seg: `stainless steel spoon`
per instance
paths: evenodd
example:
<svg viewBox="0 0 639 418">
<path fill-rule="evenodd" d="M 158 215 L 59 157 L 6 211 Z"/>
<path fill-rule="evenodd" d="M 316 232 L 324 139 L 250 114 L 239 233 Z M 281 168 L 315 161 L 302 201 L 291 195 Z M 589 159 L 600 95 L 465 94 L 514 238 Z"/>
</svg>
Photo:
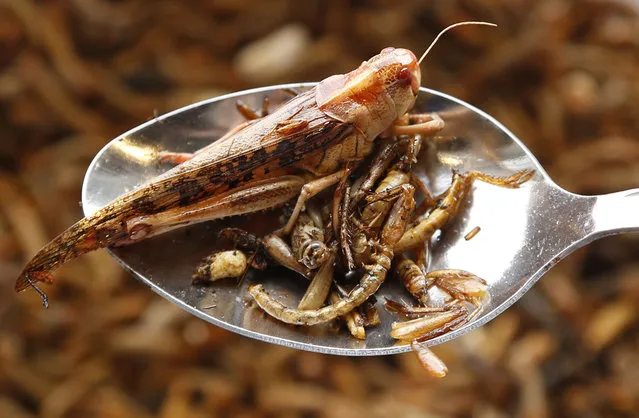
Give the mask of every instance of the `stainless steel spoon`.
<svg viewBox="0 0 639 418">
<path fill-rule="evenodd" d="M 569 193 L 556 185 L 522 143 L 501 124 L 477 108 L 440 92 L 423 88 L 414 109 L 421 112 L 439 112 L 447 123 L 440 139 L 431 141 L 414 170 L 435 194 L 444 191 L 450 183 L 452 170 L 476 170 L 495 175 L 508 175 L 523 169 L 535 169 L 537 175 L 518 189 L 505 189 L 476 181 L 471 199 L 457 220 L 432 239 L 431 269 L 450 268 L 468 270 L 488 281 L 491 299 L 481 315 L 464 327 L 430 341 L 430 346 L 446 342 L 485 324 L 513 304 L 547 271 L 574 250 L 598 238 L 608 235 L 639 230 L 639 189 L 599 196 L 582 196 Z M 274 229 L 266 214 L 258 214 L 246 218 L 228 219 L 191 226 L 135 245 L 108 250 L 121 264 L 160 295 L 202 319 L 237 333 L 268 342 L 311 351 L 352 356 L 381 355 L 410 351 L 410 346 L 398 343 L 389 337 L 390 325 L 396 319 L 380 306 L 384 295 L 401 300 L 411 300 L 394 277 L 388 277 L 377 297 L 382 324 L 368 329 L 366 341 L 356 340 L 345 331 L 337 332 L 329 326 L 293 327 L 274 321 L 248 302 L 247 285 L 258 281 L 265 283 L 265 288 L 290 306 L 296 306 L 308 283 L 277 269 L 266 274 L 251 275 L 239 286 L 232 280 L 204 288 L 191 286 L 191 276 L 200 260 L 216 247 L 217 231 L 229 225 L 249 226 L 267 231 Z M 257 109 L 266 96 L 274 107 L 290 97 L 283 88 L 308 89 L 314 84 L 290 84 L 240 92 L 194 104 L 157 118 L 118 137 L 102 149 L 89 167 L 83 186 L 82 198 L 85 215 L 89 215 L 118 196 L 168 169 L 157 165 L 155 155 L 159 151 L 191 152 L 205 146 L 243 120 L 234 107 L 238 98 Z M 467 241 L 463 237 L 476 226 L 482 228 L 475 238 Z"/>
</svg>

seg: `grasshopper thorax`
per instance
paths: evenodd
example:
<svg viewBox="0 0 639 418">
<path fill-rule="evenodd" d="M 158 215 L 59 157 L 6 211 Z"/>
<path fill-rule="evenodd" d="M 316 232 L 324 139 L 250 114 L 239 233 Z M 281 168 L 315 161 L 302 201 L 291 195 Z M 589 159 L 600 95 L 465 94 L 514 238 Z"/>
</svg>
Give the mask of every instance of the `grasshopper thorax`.
<svg viewBox="0 0 639 418">
<path fill-rule="evenodd" d="M 344 123 L 350 123 L 370 141 L 390 126 L 393 121 L 404 114 L 413 107 L 418 93 L 421 80 L 421 73 L 415 56 L 410 50 L 395 48 L 385 48 L 381 53 L 364 62 L 356 69 L 346 74 L 334 75 L 320 82 L 316 88 L 316 99 L 319 109 L 328 115 Z"/>
</svg>

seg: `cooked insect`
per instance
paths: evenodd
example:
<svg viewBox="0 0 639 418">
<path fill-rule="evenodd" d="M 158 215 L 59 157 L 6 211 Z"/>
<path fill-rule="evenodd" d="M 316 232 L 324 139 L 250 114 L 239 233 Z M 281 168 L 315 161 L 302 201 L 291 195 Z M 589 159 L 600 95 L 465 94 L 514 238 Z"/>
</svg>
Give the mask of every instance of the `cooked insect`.
<svg viewBox="0 0 639 418">
<path fill-rule="evenodd" d="M 234 250 L 218 251 L 204 259 L 194 276 L 195 281 L 205 282 L 243 276 L 249 267 L 264 269 L 270 264 L 280 264 L 312 280 L 297 308 L 287 307 L 269 295 L 260 284 L 249 286 L 249 293 L 263 311 L 287 324 L 316 325 L 341 317 L 355 338 L 365 339 L 365 326 L 380 322 L 372 297 L 387 277 L 395 255 L 419 248 L 416 264 L 404 255 L 396 268 L 403 281 L 422 306 L 413 307 L 388 300 L 387 308 L 412 319 L 392 324 L 391 338 L 411 341 L 424 367 L 436 376 L 446 375 L 446 367 L 422 342 L 462 326 L 479 314 L 487 299 L 487 283 L 473 274 L 457 270 L 443 270 L 426 273 L 426 250 L 432 234 L 457 215 L 475 179 L 506 187 L 517 187 L 534 175 L 527 170 L 503 179 L 476 172 L 454 174 L 450 188 L 438 203 L 411 168 L 426 137 L 442 130 L 445 122 L 436 114 L 410 114 L 419 93 L 421 78 L 420 63 L 444 31 L 463 24 L 487 24 L 482 22 L 464 22 L 450 26 L 440 33 L 419 60 L 410 50 L 387 48 L 349 73 L 328 77 L 306 92 L 297 95 L 274 111 L 269 111 L 267 99 L 259 112 L 238 101 L 237 109 L 247 120 L 213 143 L 193 153 L 161 152 L 157 161 L 178 165 L 121 197 L 66 230 L 46 246 L 27 264 L 14 286 L 20 292 L 40 281 L 51 282 L 53 270 L 75 257 L 100 248 L 132 244 L 187 225 L 281 207 L 294 202 L 279 228 L 261 238 L 238 228 L 226 228 L 219 234 L 233 243 Z M 339 294 L 340 284 L 334 280 L 335 271 L 355 272 L 357 268 L 364 272 L 360 280 L 347 294 Z M 443 306 L 429 306 L 428 290 L 435 286 L 451 297 Z M 373 152 L 381 140 L 385 141 L 365 175 L 360 166 Z M 324 193 L 333 195 L 333 202 L 317 208 L 317 201 Z M 416 215 L 415 211 L 415 190 L 425 196 Z M 352 173 L 361 173 L 353 188 Z"/>
<path fill-rule="evenodd" d="M 330 252 L 325 243 L 324 230 L 307 213 L 301 213 L 291 234 L 291 248 L 297 260 L 309 269 L 313 270 L 318 268 L 328 259 Z"/>
<path fill-rule="evenodd" d="M 291 249 L 287 243 L 277 235 L 271 234 L 261 238 L 249 232 L 239 228 L 225 228 L 220 231 L 219 236 L 232 242 L 238 248 L 252 255 L 249 262 L 252 267 L 262 270 L 266 268 L 269 263 L 276 263 L 292 270 L 304 276 L 308 277 L 310 273 L 308 269 L 298 262 Z"/>
<path fill-rule="evenodd" d="M 248 254 L 248 264 L 252 267 L 259 270 L 263 270 L 267 267 L 269 259 L 262 240 L 255 235 L 239 228 L 224 228 L 219 232 L 218 236 L 222 239 L 226 240 L 233 244 L 233 248 L 243 251 L 246 254 Z"/>
<path fill-rule="evenodd" d="M 419 316 L 415 319 L 392 323 L 391 337 L 401 340 L 412 340 L 411 346 L 416 352 L 423 367 L 435 375 L 445 375 L 445 366 L 426 347 L 423 343 L 469 323 L 479 314 L 488 297 L 486 282 L 475 275 L 459 270 L 445 270 L 433 271 L 424 276 L 418 266 L 405 257 L 400 264 L 399 272 L 408 288 L 425 305 L 417 307 L 408 306 L 391 300 L 386 301 L 386 309 L 407 316 Z M 450 295 L 452 299 L 442 306 L 428 306 L 429 299 L 423 297 L 424 291 L 432 286 L 436 286 Z M 467 301 L 476 307 L 471 313 L 466 307 L 460 304 Z"/>
<path fill-rule="evenodd" d="M 283 230 L 285 234 L 290 233 L 306 200 L 340 181 L 346 162 L 362 161 L 373 149 L 375 138 L 385 131 L 392 131 L 393 122 L 413 108 L 421 82 L 421 74 L 417 58 L 410 50 L 387 48 L 349 73 L 328 77 L 308 91 L 300 94 L 266 116 L 246 122 L 191 156 L 183 155 L 181 164 L 121 197 L 72 226 L 48 244 L 27 264 L 16 283 L 16 291 L 24 290 L 36 281 L 53 282 L 52 271 L 72 259 L 99 248 L 131 244 L 190 224 L 250 213 L 280 206 L 298 196 L 294 210 Z M 420 128 L 428 129 L 428 121 Z"/>
<path fill-rule="evenodd" d="M 502 187 L 511 188 L 517 188 L 534 176 L 534 170 L 523 170 L 507 177 L 497 177 L 474 171 L 463 174 L 456 172 L 453 175 L 453 180 L 451 185 L 434 210 L 429 213 L 427 217 L 408 230 L 394 248 L 399 253 L 416 247 L 431 238 L 433 234 L 447 224 L 449 220 L 455 217 L 470 191 L 472 185 L 475 180 L 480 180 L 484 182 Z"/>
<path fill-rule="evenodd" d="M 412 186 L 407 185 L 404 193 L 398 195 L 385 223 L 379 238 L 379 243 L 372 243 L 374 249 L 370 258 L 371 264 L 365 265 L 366 273 L 357 286 L 351 291 L 347 297 L 336 303 L 314 310 L 302 310 L 287 307 L 267 294 L 260 284 L 249 287 L 249 292 L 263 310 L 272 316 L 286 323 L 300 325 L 312 325 L 330 321 L 349 312 L 366 301 L 370 296 L 374 294 L 385 279 L 393 257 L 393 247 L 404 232 L 415 205 Z"/>
<path fill-rule="evenodd" d="M 432 280 L 427 279 L 421 268 L 413 261 L 404 254 L 396 266 L 396 272 L 402 282 L 408 291 L 424 306 L 428 306 L 430 302 L 428 291 L 432 284 Z"/>
<path fill-rule="evenodd" d="M 195 283 L 199 283 L 206 281 L 214 281 L 227 278 L 239 278 L 245 273 L 248 267 L 247 257 L 242 251 L 238 250 L 225 251 L 217 252 L 205 258 L 198 268 L 193 277 Z"/>
<path fill-rule="evenodd" d="M 433 280 L 433 284 L 450 295 L 454 301 L 463 301 L 468 302 L 475 306 L 475 309 L 468 319 L 469 322 L 480 313 L 482 308 L 488 300 L 489 296 L 487 289 L 487 284 L 485 280 L 471 273 L 460 270 L 436 270 L 428 273 L 426 277 Z"/>
<path fill-rule="evenodd" d="M 412 349 L 414 350 L 418 357 L 419 361 L 423 368 L 433 376 L 438 378 L 442 378 L 446 376 L 448 372 L 448 369 L 444 362 L 440 359 L 428 348 L 424 342 L 415 342 L 414 340 L 411 344 Z"/>
<path fill-rule="evenodd" d="M 355 260 L 355 266 L 359 266 L 370 254 L 369 240 L 379 228 L 383 220 L 390 209 L 393 195 L 404 193 L 405 186 L 412 186 L 417 177 L 411 175 L 410 168 L 417 160 L 417 156 L 420 150 L 423 138 L 420 134 L 409 137 L 403 137 L 399 140 L 393 142 L 391 146 L 385 146 L 376 156 L 371 171 L 359 182 L 360 186 L 353 193 L 354 199 L 361 200 L 360 196 L 366 195 L 383 173 L 379 168 L 388 167 L 395 158 L 401 146 L 405 152 L 391 167 L 376 188 L 374 193 L 366 196 L 363 208 L 359 212 L 359 216 L 352 217 L 351 222 L 358 227 L 351 234 L 352 250 Z M 444 122 L 435 114 L 430 120 L 438 121 L 439 125 L 434 125 L 431 134 L 440 131 L 444 126 Z M 419 187 L 425 187 L 419 181 Z M 426 191 L 428 198 L 431 195 Z M 350 270 L 354 267 L 349 265 Z M 342 241 L 342 246 L 346 245 Z"/>
</svg>

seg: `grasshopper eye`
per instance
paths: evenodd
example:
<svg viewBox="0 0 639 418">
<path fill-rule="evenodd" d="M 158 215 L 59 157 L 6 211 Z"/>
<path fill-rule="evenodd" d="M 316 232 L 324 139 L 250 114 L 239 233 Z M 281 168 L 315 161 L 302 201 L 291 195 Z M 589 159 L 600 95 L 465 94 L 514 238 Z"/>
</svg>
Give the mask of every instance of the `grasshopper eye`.
<svg viewBox="0 0 639 418">
<path fill-rule="evenodd" d="M 412 72 L 409 68 L 405 67 L 403 67 L 400 71 L 398 75 L 398 81 L 399 81 L 406 84 L 411 84 L 412 82 L 413 76 Z"/>
<path fill-rule="evenodd" d="M 399 72 L 397 79 L 397 82 L 405 86 L 410 86 L 413 94 L 417 95 L 419 90 L 421 77 L 418 65 L 417 67 L 413 68 L 407 67 L 402 67 Z"/>
</svg>

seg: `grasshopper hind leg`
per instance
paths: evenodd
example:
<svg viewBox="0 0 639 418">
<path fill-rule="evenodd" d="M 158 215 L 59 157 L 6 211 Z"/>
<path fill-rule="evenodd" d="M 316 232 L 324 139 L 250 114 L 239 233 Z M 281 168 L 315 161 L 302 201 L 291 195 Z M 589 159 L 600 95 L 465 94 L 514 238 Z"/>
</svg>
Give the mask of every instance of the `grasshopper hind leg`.
<svg viewBox="0 0 639 418">
<path fill-rule="evenodd" d="M 203 198 L 196 202 L 185 206 L 180 206 L 153 214 L 137 216 L 126 220 L 126 230 L 131 232 L 126 236 L 111 245 L 125 245 L 155 236 L 176 228 L 191 224 L 262 211 L 283 205 L 298 195 L 304 184 L 304 179 L 298 176 L 290 175 L 283 175 L 272 179 L 258 180 L 250 182 L 239 188 L 223 193 Z"/>
<path fill-rule="evenodd" d="M 324 177 L 310 181 L 302 186 L 294 209 L 287 223 L 281 232 L 284 236 L 290 234 L 307 200 L 337 183 L 343 178 L 346 173 L 346 170 L 339 170 L 339 171 Z"/>
</svg>

